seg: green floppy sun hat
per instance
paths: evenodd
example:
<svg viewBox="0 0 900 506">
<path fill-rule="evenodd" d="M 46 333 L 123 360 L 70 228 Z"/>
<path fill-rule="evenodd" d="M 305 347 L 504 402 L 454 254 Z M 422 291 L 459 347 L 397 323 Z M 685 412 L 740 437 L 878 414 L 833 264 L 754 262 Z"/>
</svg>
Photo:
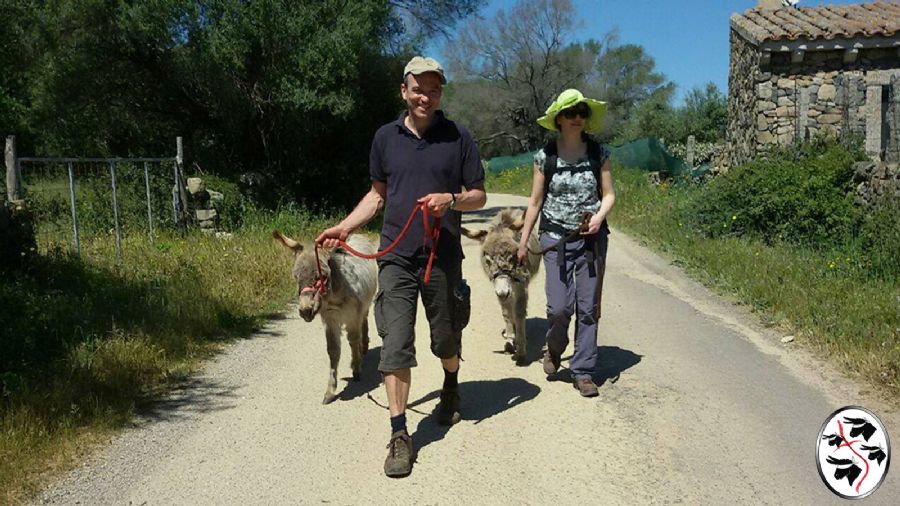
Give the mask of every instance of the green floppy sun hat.
<svg viewBox="0 0 900 506">
<path fill-rule="evenodd" d="M 607 104 L 604 102 L 584 97 L 582 93 L 575 89 L 567 89 L 561 93 L 557 98 L 547 109 L 544 116 L 540 117 L 537 121 L 538 124 L 547 129 L 553 131 L 558 131 L 555 122 L 555 118 L 561 111 L 572 107 L 580 103 L 584 103 L 590 108 L 591 112 L 590 117 L 585 120 L 585 126 L 584 131 L 587 133 L 596 133 L 600 131 L 607 108 Z"/>
</svg>

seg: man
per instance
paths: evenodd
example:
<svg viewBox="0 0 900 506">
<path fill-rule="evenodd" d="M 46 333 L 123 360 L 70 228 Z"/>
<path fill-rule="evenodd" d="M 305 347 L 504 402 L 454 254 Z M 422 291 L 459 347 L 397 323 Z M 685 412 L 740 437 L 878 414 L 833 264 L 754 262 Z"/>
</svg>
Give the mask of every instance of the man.
<svg viewBox="0 0 900 506">
<path fill-rule="evenodd" d="M 461 211 L 477 210 L 485 205 L 486 197 L 483 187 L 484 173 L 476 146 L 469 132 L 444 116 L 439 109 L 445 77 L 443 69 L 434 59 L 416 56 L 406 65 L 400 90 L 407 109 L 399 119 L 381 127 L 375 134 L 370 154 L 371 188 L 351 213 L 337 225 L 323 232 L 316 240 L 326 247 L 335 247 L 353 231 L 367 223 L 386 205 L 380 249 L 384 249 L 397 239 L 412 209 L 423 202 L 433 224 L 435 217 L 443 217 L 430 282 L 424 283 L 425 268 L 433 245 L 417 219 L 392 252 L 379 259 L 379 290 L 375 300 L 374 312 L 379 334 L 383 341 L 379 370 L 383 373 L 391 418 L 391 435 L 384 467 L 386 475 L 393 477 L 407 476 L 411 471 L 413 451 L 412 442 L 407 430 L 405 413 L 409 395 L 412 367 L 416 367 L 414 329 L 418 297 L 420 293 L 431 330 L 431 352 L 441 359 L 445 377 L 436 414 L 439 424 L 450 425 L 459 421 L 458 371 L 462 329 L 456 317 L 459 305 L 454 294 L 461 282 L 462 249 L 460 242 Z"/>
</svg>

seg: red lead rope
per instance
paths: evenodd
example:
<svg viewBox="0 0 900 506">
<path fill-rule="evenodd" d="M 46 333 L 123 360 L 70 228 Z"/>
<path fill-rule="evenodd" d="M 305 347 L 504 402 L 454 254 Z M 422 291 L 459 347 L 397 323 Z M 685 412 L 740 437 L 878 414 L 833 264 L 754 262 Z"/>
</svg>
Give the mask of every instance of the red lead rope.
<svg viewBox="0 0 900 506">
<path fill-rule="evenodd" d="M 384 250 L 369 254 L 357 251 L 344 241 L 340 240 L 340 246 L 350 253 L 358 257 L 366 259 L 376 259 L 385 255 L 394 249 L 406 234 L 417 212 L 421 210 L 425 235 L 423 242 L 430 238 L 432 242 L 432 247 L 429 256 L 424 277 L 424 284 L 429 282 L 440 233 L 441 217 L 435 217 L 433 228 L 429 223 L 425 203 L 421 202 L 416 204 L 409 216 L 406 223 L 396 239 Z M 318 251 L 321 246 L 317 242 L 315 252 L 319 277 L 312 286 L 303 290 L 315 290 L 324 295 L 326 291 L 327 278 L 322 272 Z"/>
</svg>

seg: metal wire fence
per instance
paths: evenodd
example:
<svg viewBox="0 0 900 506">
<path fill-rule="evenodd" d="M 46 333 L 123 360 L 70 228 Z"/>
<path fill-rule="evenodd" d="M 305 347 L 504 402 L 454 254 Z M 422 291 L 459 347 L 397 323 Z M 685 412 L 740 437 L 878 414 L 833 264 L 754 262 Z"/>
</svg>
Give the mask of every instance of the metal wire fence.
<svg viewBox="0 0 900 506">
<path fill-rule="evenodd" d="M 175 189 L 181 187 L 177 158 L 59 158 L 21 157 L 16 160 L 23 190 L 38 231 L 39 243 L 61 249 L 70 249 L 80 255 L 84 242 L 115 237 L 115 254 L 121 256 L 123 238 L 144 234 L 152 242 L 155 235 L 160 229 L 176 227 L 179 223 L 180 201 Z"/>
</svg>

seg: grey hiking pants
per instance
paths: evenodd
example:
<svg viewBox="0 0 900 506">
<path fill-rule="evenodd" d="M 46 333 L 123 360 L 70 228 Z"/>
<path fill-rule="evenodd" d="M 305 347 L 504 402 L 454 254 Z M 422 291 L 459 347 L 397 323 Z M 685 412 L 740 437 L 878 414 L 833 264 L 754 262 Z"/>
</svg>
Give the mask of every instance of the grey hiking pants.
<svg viewBox="0 0 900 506">
<path fill-rule="evenodd" d="M 597 280 L 598 273 L 602 273 L 605 266 L 608 241 L 608 230 L 601 230 L 598 234 L 582 237 L 565 244 L 565 253 L 563 261 L 559 261 L 559 255 L 556 249 L 548 251 L 544 257 L 546 280 L 547 315 L 549 326 L 546 338 L 547 347 L 551 354 L 559 358 L 565 350 L 569 341 L 567 333 L 571 317 L 575 315 L 575 350 L 568 366 L 577 379 L 591 377 L 595 371 L 597 360 L 597 306 L 600 296 Z M 545 233 L 540 236 L 541 249 L 546 248 L 558 241 Z M 598 241 L 599 256 L 594 253 L 594 241 Z"/>
<path fill-rule="evenodd" d="M 415 340 L 415 326 L 419 296 L 421 296 L 431 332 L 431 352 L 439 358 L 445 359 L 460 355 L 463 321 L 457 317 L 460 309 L 453 294 L 454 288 L 459 286 L 461 278 L 461 259 L 439 258 L 435 260 L 429 284 L 425 284 L 423 280 L 427 259 L 421 258 L 408 258 L 393 254 L 389 254 L 378 260 L 379 274 L 379 288 L 374 305 L 374 314 L 378 332 L 383 341 L 378 371 L 389 372 L 411 368 L 417 366 Z"/>
</svg>

